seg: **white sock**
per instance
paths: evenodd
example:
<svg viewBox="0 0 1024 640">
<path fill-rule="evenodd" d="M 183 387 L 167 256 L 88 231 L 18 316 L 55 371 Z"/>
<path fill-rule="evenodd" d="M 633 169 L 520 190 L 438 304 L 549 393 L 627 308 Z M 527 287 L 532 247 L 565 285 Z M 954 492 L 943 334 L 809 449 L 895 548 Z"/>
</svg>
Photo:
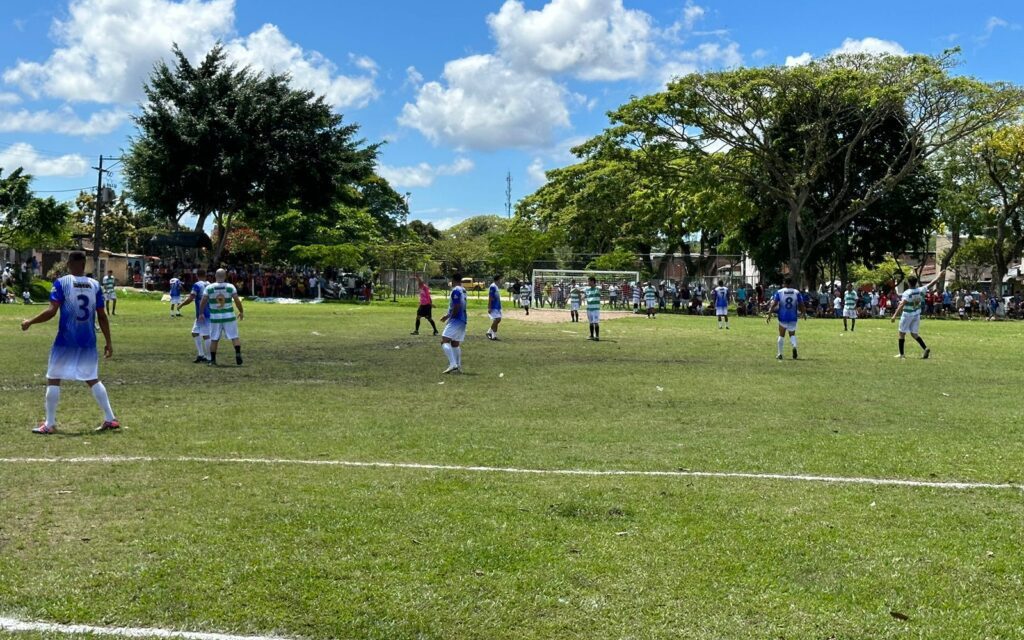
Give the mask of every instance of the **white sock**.
<svg viewBox="0 0 1024 640">
<path fill-rule="evenodd" d="M 208 337 L 204 337 L 204 350 L 207 357 L 209 357 L 211 350 L 210 352 L 211 343 L 210 339 Z"/>
<path fill-rule="evenodd" d="M 105 419 L 107 421 L 114 421 L 115 417 L 111 407 L 106 389 L 102 382 L 97 382 L 92 388 L 92 393 L 98 405 L 104 413 Z"/>
<path fill-rule="evenodd" d="M 797 338 L 794 334 L 790 336 L 790 341 L 794 349 L 797 348 Z"/>
<path fill-rule="evenodd" d="M 45 424 L 48 426 L 56 426 L 56 413 L 59 401 L 61 388 L 56 385 L 49 385 L 46 387 L 45 400 Z"/>
<path fill-rule="evenodd" d="M 777 345 L 778 355 L 782 355 L 784 344 L 784 338 L 780 336 L 777 341 Z"/>
<path fill-rule="evenodd" d="M 459 347 L 453 347 L 452 349 L 454 356 L 455 365 L 461 369 L 461 346 Z"/>
<path fill-rule="evenodd" d="M 452 367 L 458 366 L 456 364 L 455 358 L 452 347 L 450 343 L 443 343 L 442 348 L 449 362 L 449 366 Z"/>
<path fill-rule="evenodd" d="M 195 336 L 194 339 L 197 350 L 198 357 L 205 357 L 204 346 L 204 342 L 201 336 Z"/>
</svg>

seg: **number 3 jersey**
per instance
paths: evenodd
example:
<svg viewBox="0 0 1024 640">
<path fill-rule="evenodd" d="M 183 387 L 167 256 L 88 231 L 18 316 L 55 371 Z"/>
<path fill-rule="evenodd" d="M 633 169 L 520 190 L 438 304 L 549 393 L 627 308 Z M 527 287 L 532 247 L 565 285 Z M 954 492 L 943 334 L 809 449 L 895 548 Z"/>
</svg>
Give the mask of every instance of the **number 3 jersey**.
<svg viewBox="0 0 1024 640">
<path fill-rule="evenodd" d="M 55 349 L 63 348 L 72 349 L 96 350 L 95 310 L 104 307 L 104 299 L 100 285 L 96 280 L 83 276 L 65 275 L 54 282 L 51 289 L 50 300 L 60 304 L 59 328 L 54 344 Z"/>
</svg>

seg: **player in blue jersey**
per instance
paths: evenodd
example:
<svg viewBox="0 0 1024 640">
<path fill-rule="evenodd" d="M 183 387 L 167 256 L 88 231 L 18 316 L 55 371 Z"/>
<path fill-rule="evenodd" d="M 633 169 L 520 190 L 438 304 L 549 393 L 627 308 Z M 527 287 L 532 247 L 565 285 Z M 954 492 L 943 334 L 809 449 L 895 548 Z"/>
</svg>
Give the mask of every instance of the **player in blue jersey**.
<svg viewBox="0 0 1024 640">
<path fill-rule="evenodd" d="M 718 286 L 712 292 L 715 305 L 719 329 L 723 329 L 723 322 L 725 330 L 729 330 L 728 316 L 729 294 L 729 290 L 725 285 L 723 280 L 718 280 Z"/>
<path fill-rule="evenodd" d="M 206 280 L 207 272 L 203 269 L 199 269 L 196 275 L 198 279 L 193 285 L 187 298 L 179 305 L 179 309 L 194 302 L 196 311 L 196 318 L 192 330 L 192 334 L 197 350 L 197 356 L 193 363 L 205 363 L 209 361 L 210 335 L 211 331 L 210 316 L 210 310 L 208 306 L 203 310 L 200 303 L 207 287 L 211 284 Z"/>
<path fill-rule="evenodd" d="M 171 306 L 170 313 L 170 317 L 181 317 L 179 306 L 181 303 L 181 291 L 184 283 L 177 277 L 172 277 L 169 282 L 169 294 Z"/>
<path fill-rule="evenodd" d="M 98 358 L 95 327 L 97 320 L 105 340 L 104 354 L 106 358 L 112 357 L 112 344 L 109 323 L 104 306 L 104 300 L 100 285 L 97 281 L 84 275 L 86 260 L 84 252 L 76 251 L 70 254 L 68 261 L 69 274 L 57 279 L 52 286 L 48 308 L 33 318 L 22 322 L 21 327 L 25 332 L 34 324 L 45 323 L 59 313 L 58 331 L 50 355 L 47 373 L 47 386 L 45 396 L 45 420 L 32 432 L 43 435 L 54 434 L 57 429 L 56 416 L 62 380 L 79 380 L 87 383 L 104 415 L 104 421 L 96 431 L 119 430 L 120 425 L 111 408 L 107 391 L 98 378 Z"/>
<path fill-rule="evenodd" d="M 499 325 L 502 318 L 501 293 L 501 283 L 502 277 L 499 273 L 493 276 L 493 281 L 488 290 L 488 314 L 492 324 L 487 332 L 488 339 L 494 340 L 498 340 L 497 334 Z"/>
<path fill-rule="evenodd" d="M 898 347 L 900 352 L 895 357 L 905 359 L 905 336 L 909 332 L 923 350 L 923 359 L 928 359 L 930 355 L 930 350 L 919 334 L 919 327 L 923 302 L 928 289 L 938 281 L 945 271 L 941 271 L 931 282 L 918 288 L 918 278 L 912 275 L 907 278 L 908 288 L 902 293 L 900 301 L 891 318 L 891 322 L 895 322 L 898 315 L 900 317 Z"/>
<path fill-rule="evenodd" d="M 773 312 L 778 311 L 778 326 L 777 359 L 782 360 L 785 335 L 788 331 L 792 347 L 792 356 L 794 360 L 798 358 L 796 331 L 799 316 L 804 312 L 804 300 L 802 294 L 792 287 L 792 278 L 787 276 L 784 280 L 784 287 L 776 291 L 772 298 L 766 321 L 770 323 Z"/>
<path fill-rule="evenodd" d="M 448 312 L 440 319 L 447 324 L 442 333 L 442 348 L 449 361 L 449 367 L 442 373 L 461 373 L 462 369 L 461 358 L 461 344 L 465 339 L 467 327 L 466 292 L 461 285 L 462 275 L 456 272 L 451 278 L 452 285 Z"/>
</svg>

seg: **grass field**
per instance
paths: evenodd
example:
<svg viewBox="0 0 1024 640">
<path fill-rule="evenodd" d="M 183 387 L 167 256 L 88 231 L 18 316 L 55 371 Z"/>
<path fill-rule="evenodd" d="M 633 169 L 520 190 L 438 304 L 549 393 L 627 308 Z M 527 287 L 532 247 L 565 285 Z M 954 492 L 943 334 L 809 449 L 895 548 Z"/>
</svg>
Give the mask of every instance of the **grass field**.
<svg viewBox="0 0 1024 640">
<path fill-rule="evenodd" d="M 895 360 L 895 326 L 867 320 L 845 336 L 836 320 L 801 323 L 800 361 L 774 361 L 775 329 L 760 319 L 734 319 L 731 331 L 717 331 L 711 317 L 624 318 L 603 324 L 601 343 L 586 341 L 586 325 L 505 322 L 501 342 L 487 342 L 482 307 L 473 308 L 462 376 L 442 377 L 446 362 L 435 338 L 409 336 L 414 307 L 409 304 L 282 306 L 249 304 L 241 327 L 246 365 L 214 369 L 192 364 L 191 319 L 167 319 L 164 304 L 124 299 L 113 323 L 115 358 L 100 368 L 124 432 L 92 434 L 101 417 L 84 385 L 65 386 L 59 416 L 63 434 L 41 438 L 28 432 L 42 416 L 43 375 L 54 323 L 20 333 L 21 306 L 0 306 L 0 572 L 0 617 L 109 626 L 132 626 L 302 638 L 1024 638 L 1024 492 L 1015 488 L 962 490 L 720 477 L 578 476 L 469 471 L 228 462 L 223 459 L 392 462 L 559 470 L 695 470 L 1002 483 L 1024 482 L 1022 323 L 924 321 L 922 331 L 934 353 L 926 362 L 911 341 L 906 362 Z M 147 460 L 73 463 L 25 460 L 140 455 Z M 19 638 L 72 637 L 38 632 Z"/>
</svg>

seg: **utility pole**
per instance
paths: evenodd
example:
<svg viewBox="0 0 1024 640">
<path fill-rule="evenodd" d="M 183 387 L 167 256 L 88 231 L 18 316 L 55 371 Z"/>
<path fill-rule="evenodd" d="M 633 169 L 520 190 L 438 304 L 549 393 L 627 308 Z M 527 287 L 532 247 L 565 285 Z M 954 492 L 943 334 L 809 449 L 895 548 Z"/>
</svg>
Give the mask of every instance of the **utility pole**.
<svg viewBox="0 0 1024 640">
<path fill-rule="evenodd" d="M 97 279 L 101 278 L 99 258 L 100 254 L 101 232 L 101 222 L 103 203 L 103 192 L 102 194 L 104 167 L 103 169 L 104 158 L 101 154 L 99 160 L 99 167 L 94 167 L 98 172 L 97 186 L 95 197 L 94 230 L 94 237 L 92 257 L 93 263 L 93 276 Z"/>
<path fill-rule="evenodd" d="M 512 197 L 512 179 L 510 171 L 506 174 L 506 188 L 505 193 L 506 199 L 505 204 L 506 214 L 507 218 L 511 218 L 512 204 L 511 195 Z"/>
</svg>

